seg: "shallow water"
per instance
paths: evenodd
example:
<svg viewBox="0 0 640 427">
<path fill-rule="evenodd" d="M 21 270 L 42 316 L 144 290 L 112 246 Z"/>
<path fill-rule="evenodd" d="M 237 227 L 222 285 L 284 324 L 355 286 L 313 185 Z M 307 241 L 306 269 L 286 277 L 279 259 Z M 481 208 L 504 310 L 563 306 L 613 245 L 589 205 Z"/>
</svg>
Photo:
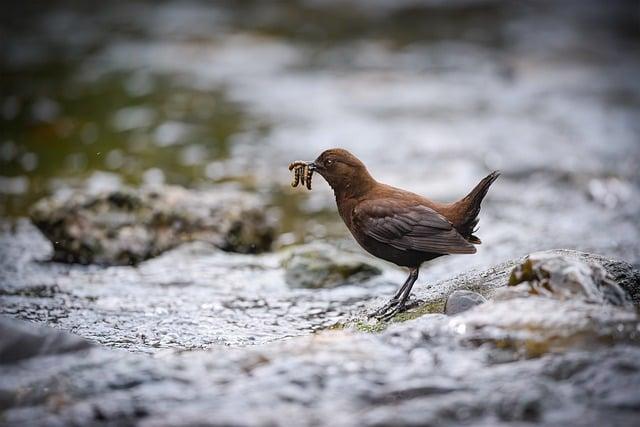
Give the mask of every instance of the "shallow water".
<svg viewBox="0 0 640 427">
<path fill-rule="evenodd" d="M 0 313 L 40 323 L 47 323 L 105 345 L 140 352 L 156 352 L 162 349 L 193 349 L 219 346 L 240 346 L 261 344 L 329 328 L 351 313 L 361 310 L 379 294 L 391 292 L 402 277 L 392 270 L 363 283 L 324 289 L 296 288 L 287 282 L 283 262 L 289 257 L 288 252 L 259 255 L 230 254 L 205 243 L 186 244 L 135 267 L 125 266 L 107 267 L 67 265 L 46 261 L 51 255 L 50 245 L 32 225 L 20 221 L 14 233 L 4 233 L 0 238 L 4 253 L 0 286 Z"/>
</svg>

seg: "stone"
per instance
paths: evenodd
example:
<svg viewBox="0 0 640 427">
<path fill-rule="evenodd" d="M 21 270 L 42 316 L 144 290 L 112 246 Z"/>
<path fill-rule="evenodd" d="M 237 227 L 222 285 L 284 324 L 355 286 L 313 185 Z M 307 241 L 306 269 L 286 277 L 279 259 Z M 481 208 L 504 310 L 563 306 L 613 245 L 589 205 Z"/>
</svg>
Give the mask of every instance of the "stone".
<svg viewBox="0 0 640 427">
<path fill-rule="evenodd" d="M 486 302 L 486 299 L 478 293 L 466 290 L 455 290 L 447 299 L 444 310 L 445 314 L 450 315 L 455 315 L 468 310 L 475 306 Z"/>
<path fill-rule="evenodd" d="M 184 242 L 199 241 L 211 243 L 226 251 L 245 253 L 257 253 L 269 250 L 273 241 L 275 232 L 274 225 L 264 203 L 254 196 L 238 191 L 196 191 L 174 186 L 135 189 L 124 187 L 118 189 L 95 192 L 85 191 L 65 192 L 41 200 L 33 206 L 30 213 L 32 221 L 53 244 L 55 261 L 89 264 L 114 265 L 136 264 L 159 254 Z"/>
<path fill-rule="evenodd" d="M 501 349 L 508 348 L 528 357 L 537 357 L 552 351 L 566 351 L 570 349 L 586 349 L 613 341 L 640 344 L 638 332 L 638 314 L 626 292 L 611 278 L 608 272 L 595 257 L 578 253 L 569 254 L 564 251 L 546 251 L 532 254 L 517 262 L 512 270 L 507 287 L 496 290 L 490 301 L 471 311 L 466 312 L 452 320 L 452 327 L 456 328 L 465 336 L 465 340 L 478 344 L 490 343 Z"/>
<path fill-rule="evenodd" d="M 0 366 L 0 391 L 3 425 L 130 425 L 153 426 L 230 425 L 290 425 L 293 416 L 296 425 L 310 426 L 451 425 L 493 425 L 498 420 L 516 425 L 531 421 L 544 426 L 571 424 L 580 419 L 582 425 L 635 425 L 638 416 L 637 391 L 640 384 L 640 348 L 613 342 L 584 352 L 553 353 L 540 358 L 513 358 L 507 361 L 496 359 L 492 348 L 461 343 L 447 316 L 431 316 L 399 324 L 380 334 L 365 334 L 348 331 L 330 331 L 242 349 L 216 346 L 208 350 L 168 353 L 159 358 L 97 347 L 87 353 L 58 355 L 32 360 L 30 365 Z M 554 374 L 560 365 L 574 367 L 560 377 Z"/>
<path fill-rule="evenodd" d="M 581 298 L 589 302 L 602 304 L 607 303 L 619 306 L 631 306 L 631 299 L 627 294 L 613 279 L 599 262 L 593 260 L 590 262 L 553 253 L 541 252 L 529 255 L 513 269 L 509 279 L 509 286 L 525 286 L 529 293 L 563 299 L 570 298 Z"/>
<path fill-rule="evenodd" d="M 314 243 L 290 249 L 283 262 L 286 282 L 292 287 L 307 288 L 330 288 L 343 285 L 361 283 L 381 274 L 382 270 L 369 259 L 362 255 L 341 250 L 332 245 L 321 243 Z"/>
<path fill-rule="evenodd" d="M 476 292 L 488 300 L 510 299 L 529 296 L 529 285 L 507 287 L 515 268 L 518 272 L 529 259 L 547 259 L 562 258 L 557 262 L 575 266 L 574 270 L 568 269 L 567 273 L 580 271 L 584 273 L 580 278 L 586 280 L 586 288 L 572 296 L 573 300 L 588 300 L 584 292 L 592 292 L 591 298 L 618 305 L 627 313 L 631 305 L 640 306 L 637 291 L 640 287 L 637 280 L 640 272 L 629 263 L 599 255 L 564 249 L 558 249 L 534 253 L 525 257 L 502 262 L 486 269 L 473 269 L 456 276 L 438 282 L 429 286 L 415 286 L 413 290 L 414 302 L 411 309 L 394 317 L 393 322 L 403 321 L 420 317 L 426 314 L 442 313 L 449 295 L 458 290 L 464 290 Z M 367 313 L 376 309 L 384 300 L 380 299 L 369 304 L 366 310 L 349 319 L 345 323 L 360 329 L 370 329 L 367 320 Z M 373 329 L 378 330 L 384 329 L 385 325 L 378 325 Z M 570 283 L 569 277 L 573 277 L 570 273 L 567 279 Z M 558 298 L 564 293 L 557 293 Z M 360 328 L 361 324 L 366 328 Z"/>
</svg>

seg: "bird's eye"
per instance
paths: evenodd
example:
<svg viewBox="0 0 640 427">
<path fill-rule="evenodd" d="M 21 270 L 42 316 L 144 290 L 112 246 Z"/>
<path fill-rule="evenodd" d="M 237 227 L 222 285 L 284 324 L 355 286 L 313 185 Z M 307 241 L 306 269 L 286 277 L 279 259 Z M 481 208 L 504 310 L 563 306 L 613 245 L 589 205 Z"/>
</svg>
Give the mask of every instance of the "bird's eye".
<svg viewBox="0 0 640 427">
<path fill-rule="evenodd" d="M 326 160 L 326 164 L 329 165 L 331 165 L 335 162 L 331 159 L 327 159 L 329 160 Z"/>
</svg>

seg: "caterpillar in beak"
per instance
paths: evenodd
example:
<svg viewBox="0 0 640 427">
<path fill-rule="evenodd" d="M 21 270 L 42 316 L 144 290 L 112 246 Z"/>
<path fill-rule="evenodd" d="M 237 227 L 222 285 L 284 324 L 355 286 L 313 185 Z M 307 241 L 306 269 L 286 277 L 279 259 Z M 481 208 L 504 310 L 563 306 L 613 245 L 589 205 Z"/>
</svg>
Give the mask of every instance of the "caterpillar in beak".
<svg viewBox="0 0 640 427">
<path fill-rule="evenodd" d="M 294 174 L 293 179 L 291 183 L 292 187 L 297 187 L 300 183 L 306 186 L 308 190 L 311 190 L 312 178 L 314 170 L 312 166 L 309 162 L 299 161 L 293 161 L 289 166 L 289 171 L 293 170 Z"/>
</svg>

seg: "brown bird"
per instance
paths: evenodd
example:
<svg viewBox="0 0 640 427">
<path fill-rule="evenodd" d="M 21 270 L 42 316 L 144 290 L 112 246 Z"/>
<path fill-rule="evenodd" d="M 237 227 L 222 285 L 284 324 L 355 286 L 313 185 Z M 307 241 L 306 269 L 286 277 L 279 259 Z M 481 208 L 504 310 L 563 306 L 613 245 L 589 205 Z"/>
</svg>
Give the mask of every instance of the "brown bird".
<svg viewBox="0 0 640 427">
<path fill-rule="evenodd" d="M 439 203 L 414 193 L 377 182 L 370 174 L 364 164 L 351 153 L 343 149 L 330 149 L 323 152 L 315 161 L 306 163 L 306 167 L 320 174 L 333 189 L 339 213 L 356 241 L 369 253 L 397 265 L 409 268 L 410 272 L 406 281 L 389 302 L 370 316 L 387 319 L 404 310 L 413 285 L 418 277 L 421 264 L 447 254 L 472 254 L 476 252 L 474 245 L 481 244 L 480 239 L 474 235 L 481 203 L 491 184 L 500 176 L 498 171 L 493 172 L 486 177 L 465 197 L 455 203 Z"/>
</svg>

